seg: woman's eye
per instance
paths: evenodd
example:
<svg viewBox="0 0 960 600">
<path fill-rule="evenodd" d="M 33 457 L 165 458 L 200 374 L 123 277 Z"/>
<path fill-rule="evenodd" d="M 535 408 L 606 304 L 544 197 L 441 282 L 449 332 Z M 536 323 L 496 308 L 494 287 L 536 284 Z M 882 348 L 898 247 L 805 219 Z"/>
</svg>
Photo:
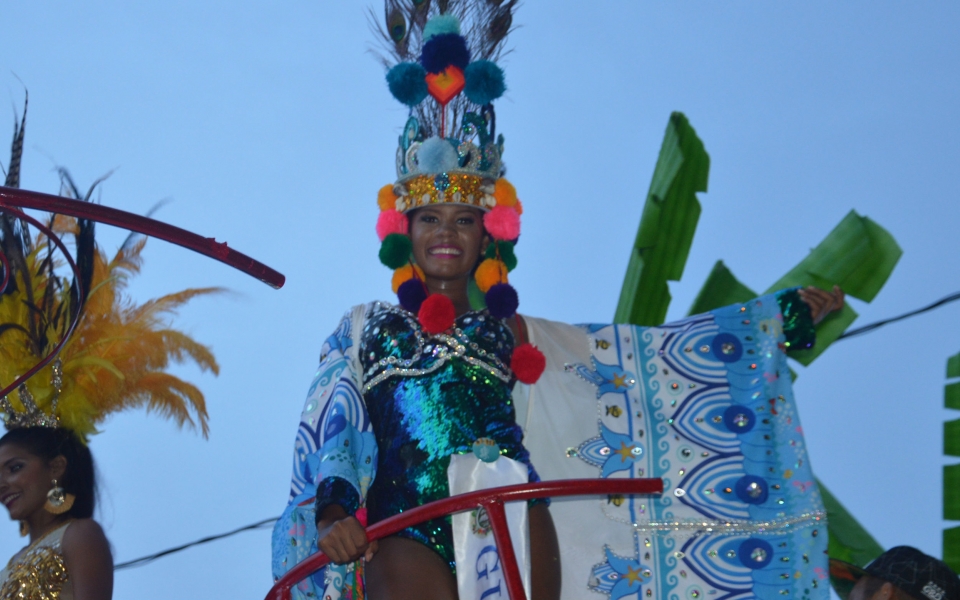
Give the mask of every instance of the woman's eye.
<svg viewBox="0 0 960 600">
<path fill-rule="evenodd" d="M 22 465 L 20 464 L 15 464 L 10 466 L 10 471 L 14 473 L 17 472 L 22 469 Z"/>
<path fill-rule="evenodd" d="M 475 219 L 471 217 L 465 217 L 467 218 L 463 218 L 459 219 L 459 223 L 462 225 L 472 225 L 475 223 Z"/>
</svg>

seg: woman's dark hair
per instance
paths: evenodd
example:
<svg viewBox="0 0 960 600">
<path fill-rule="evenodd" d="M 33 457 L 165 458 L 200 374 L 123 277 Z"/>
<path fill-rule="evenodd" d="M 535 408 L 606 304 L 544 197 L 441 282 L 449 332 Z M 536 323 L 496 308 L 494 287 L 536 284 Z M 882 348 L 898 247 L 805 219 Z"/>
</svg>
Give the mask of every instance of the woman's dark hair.
<svg viewBox="0 0 960 600">
<path fill-rule="evenodd" d="M 94 464 L 90 450 L 75 434 L 66 429 L 41 427 L 27 427 L 9 430 L 0 440 L 0 446 L 13 443 L 26 451 L 49 462 L 58 456 L 63 456 L 66 460 L 66 468 L 63 478 L 57 482 L 66 492 L 74 495 L 76 499 L 72 507 L 66 514 L 75 518 L 92 518 L 96 503 L 96 482 Z"/>
</svg>

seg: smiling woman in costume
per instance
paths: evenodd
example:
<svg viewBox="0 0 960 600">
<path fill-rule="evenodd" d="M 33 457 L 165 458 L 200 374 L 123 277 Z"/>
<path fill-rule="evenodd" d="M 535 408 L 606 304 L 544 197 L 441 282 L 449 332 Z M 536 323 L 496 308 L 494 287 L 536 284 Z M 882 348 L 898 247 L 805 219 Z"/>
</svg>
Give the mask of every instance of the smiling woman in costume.
<svg viewBox="0 0 960 600">
<path fill-rule="evenodd" d="M 109 545 L 101 528 L 93 519 L 96 491 L 93 459 L 88 448 L 72 433 L 66 430 L 41 427 L 13 429 L 0 439 L 0 498 L 12 518 L 21 522 L 21 533 L 29 533 L 30 544 L 13 557 L 8 565 L 0 574 L 0 598 L 39 598 L 40 588 L 59 593 L 59 598 L 104 599 L 112 596 L 113 566 Z"/>
<path fill-rule="evenodd" d="M 503 169 L 504 138 L 496 133 L 493 103 L 505 90 L 503 73 L 495 62 L 511 23 L 513 3 L 461 1 L 445 3 L 440 15 L 427 1 L 405 7 L 387 1 L 388 85 L 393 96 L 411 109 L 397 151 L 397 181 L 379 190 L 377 232 L 381 241 L 380 260 L 394 271 L 392 283 L 399 305 L 377 302 L 351 309 L 322 347 L 319 366 L 307 397 L 295 443 L 293 476 L 288 505 L 273 531 L 273 573 L 278 578 L 319 549 L 335 563 L 301 582 L 292 592 L 298 598 L 472 600 L 489 596 L 499 588 L 492 576 L 497 563 L 485 563 L 470 540 L 488 533 L 480 515 L 439 519 L 411 527 L 378 543 L 368 541 L 364 527 L 416 507 L 464 491 L 465 473 L 498 472 L 498 477 L 469 485 L 489 487 L 539 479 L 517 423 L 513 395 L 515 383 L 534 384 L 546 367 L 545 355 L 528 342 L 527 322 L 517 314 L 518 296 L 507 276 L 518 264 L 515 252 L 523 208 Z M 532 503 L 527 513 L 529 527 L 510 531 L 523 558 L 523 539 L 528 535 L 530 554 L 528 595 L 535 600 L 556 600 L 561 594 L 558 541 L 547 503 Z M 789 300 L 807 300 L 798 310 L 807 324 L 842 305 L 842 294 L 806 290 L 789 293 Z"/>
<path fill-rule="evenodd" d="M 301 584 L 296 593 L 321 597 L 378 598 L 457 599 L 463 557 L 455 521 L 445 518 L 414 526 L 378 543 L 368 543 L 363 527 L 451 494 L 451 484 L 469 463 L 481 469 L 511 471 L 504 484 L 539 480 L 523 442 L 511 396 L 515 382 L 534 383 L 543 369 L 543 355 L 525 340 L 523 321 L 517 314 L 518 294 L 508 282 L 508 272 L 517 265 L 513 250 L 520 233 L 521 207 L 512 184 L 502 177 L 503 136 L 496 137 L 492 102 L 504 92 L 503 72 L 494 63 L 509 25 L 512 2 L 503 4 L 507 20 L 464 10 L 469 2 L 459 5 L 458 15 L 475 19 L 462 28 L 473 36 L 462 37 L 459 19 L 451 13 L 427 17 L 427 8 L 392 18 L 390 51 L 398 61 L 386 75 L 392 94 L 412 110 L 398 148 L 398 181 L 380 189 L 377 231 L 382 243 L 379 259 L 394 271 L 393 286 L 399 305 L 377 302 L 350 310 L 322 349 L 320 366 L 307 399 L 298 436 L 290 504 L 274 531 L 274 573 L 277 577 L 320 547 L 337 564 Z M 529 506 L 530 586 L 533 599 L 556 600 L 560 589 L 559 551 L 547 502 Z M 477 560 L 467 559 L 471 571 Z"/>
<path fill-rule="evenodd" d="M 206 437 L 208 420 L 203 395 L 196 387 L 165 372 L 170 360 L 194 360 L 202 370 L 219 371 L 211 351 L 168 325 L 168 316 L 192 297 L 217 291 L 211 288 L 186 290 L 137 305 L 123 292 L 128 278 L 139 272 L 145 237 L 131 236 L 111 261 L 95 244 L 93 222 L 52 215 L 35 241 L 27 232 L 25 223 L 0 212 L 0 281 L 7 282 L 0 292 L 0 389 L 10 384 L 58 349 L 59 342 L 69 334 L 55 360 L 19 386 L 16 392 L 0 399 L 0 408 L 8 431 L 0 440 L 0 500 L 31 542 L 12 558 L 0 574 L 0 600 L 106 600 L 112 597 L 113 565 L 109 544 L 99 524 L 94 519 L 97 491 L 94 461 L 87 442 L 108 414 L 127 408 L 147 407 L 182 424 L 198 425 Z M 77 247 L 73 282 L 59 276 L 52 254 L 55 245 L 50 238 L 72 235 Z M 18 146 L 15 142 L 12 164 L 19 164 Z M 71 335 L 70 322 L 78 323 Z"/>
</svg>

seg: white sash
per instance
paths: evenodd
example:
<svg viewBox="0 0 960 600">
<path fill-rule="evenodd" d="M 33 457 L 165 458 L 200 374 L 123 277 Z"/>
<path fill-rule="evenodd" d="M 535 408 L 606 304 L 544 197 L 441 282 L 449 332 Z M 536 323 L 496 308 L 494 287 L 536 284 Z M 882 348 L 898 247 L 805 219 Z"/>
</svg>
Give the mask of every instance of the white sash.
<svg viewBox="0 0 960 600">
<path fill-rule="evenodd" d="M 506 600 L 508 596 L 505 578 L 491 527 L 482 508 L 453 515 L 452 523 L 459 595 L 460 600 Z M 472 455 L 452 455 L 448 471 L 449 488 L 451 496 L 477 490 L 529 482 L 527 465 L 502 456 L 491 462 L 484 462 Z M 507 520 L 525 590 L 528 598 L 530 593 L 529 556 L 529 538 L 526 502 L 514 502 L 505 505 Z"/>
</svg>

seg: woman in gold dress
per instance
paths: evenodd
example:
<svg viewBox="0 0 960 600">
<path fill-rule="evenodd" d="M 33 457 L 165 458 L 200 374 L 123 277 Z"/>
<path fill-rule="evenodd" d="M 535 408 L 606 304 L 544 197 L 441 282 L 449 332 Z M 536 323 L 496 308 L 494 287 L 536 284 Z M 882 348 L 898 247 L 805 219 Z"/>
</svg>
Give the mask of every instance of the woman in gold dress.
<svg viewBox="0 0 960 600">
<path fill-rule="evenodd" d="M 0 574 L 0 600 L 16 599 L 33 600 L 108 600 L 112 597 L 113 565 L 109 544 L 99 524 L 92 518 L 96 501 L 96 486 L 93 460 L 89 449 L 69 430 L 44 427 L 27 427 L 12 430 L 0 439 L 0 498 L 13 520 L 20 520 L 21 534 L 29 535 L 30 543 L 13 557 Z"/>
</svg>

